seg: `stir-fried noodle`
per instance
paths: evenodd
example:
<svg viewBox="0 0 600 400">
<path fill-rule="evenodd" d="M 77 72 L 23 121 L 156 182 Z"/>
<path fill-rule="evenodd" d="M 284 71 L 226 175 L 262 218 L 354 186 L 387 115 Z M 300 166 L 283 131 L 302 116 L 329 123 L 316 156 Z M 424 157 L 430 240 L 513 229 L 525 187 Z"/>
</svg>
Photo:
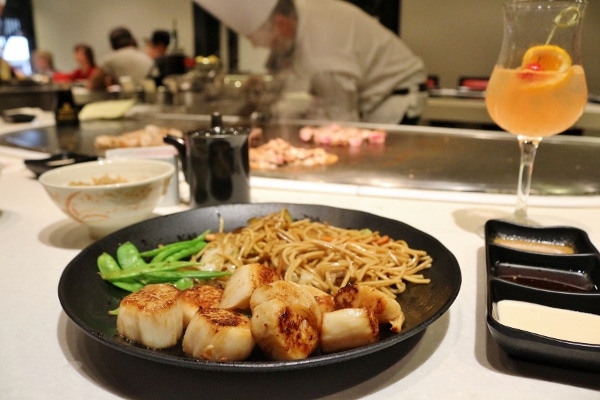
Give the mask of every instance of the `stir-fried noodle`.
<svg viewBox="0 0 600 400">
<path fill-rule="evenodd" d="M 389 237 L 367 229 L 359 230 L 338 228 L 322 222 L 311 221 L 307 219 L 293 221 L 287 210 L 283 209 L 279 212 L 251 220 L 248 225 L 234 232 L 217 234 L 196 258 L 201 257 L 206 269 L 230 270 L 247 263 L 262 263 L 275 269 L 285 280 L 312 285 L 327 292 L 334 293 L 341 287 L 349 283 L 358 283 L 372 286 L 393 297 L 405 290 L 407 282 L 426 284 L 430 281 L 422 275 L 421 271 L 431 267 L 432 259 L 425 251 L 413 249 L 403 240 L 395 240 Z"/>
</svg>

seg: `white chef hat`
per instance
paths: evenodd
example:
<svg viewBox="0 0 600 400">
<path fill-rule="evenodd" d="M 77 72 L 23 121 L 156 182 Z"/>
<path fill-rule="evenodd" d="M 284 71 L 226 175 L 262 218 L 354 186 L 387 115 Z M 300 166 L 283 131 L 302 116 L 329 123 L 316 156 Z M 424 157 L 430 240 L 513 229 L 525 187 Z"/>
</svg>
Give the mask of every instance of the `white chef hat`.
<svg viewBox="0 0 600 400">
<path fill-rule="evenodd" d="M 234 31 L 242 35 L 247 35 L 253 33 L 265 23 L 272 12 L 278 0 L 196 0 L 194 1 Z"/>
</svg>

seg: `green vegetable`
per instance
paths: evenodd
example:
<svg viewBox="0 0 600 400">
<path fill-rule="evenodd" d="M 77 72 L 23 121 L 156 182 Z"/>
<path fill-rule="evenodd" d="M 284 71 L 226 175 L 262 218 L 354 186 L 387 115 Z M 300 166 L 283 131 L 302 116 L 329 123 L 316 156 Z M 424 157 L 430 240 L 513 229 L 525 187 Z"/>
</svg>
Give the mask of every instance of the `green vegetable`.
<svg viewBox="0 0 600 400">
<path fill-rule="evenodd" d="M 152 283 L 172 283 L 182 291 L 193 286 L 195 280 L 216 278 L 229 275 L 229 272 L 203 271 L 196 268 L 202 264 L 185 260 L 202 250 L 207 244 L 205 237 L 211 231 L 207 230 L 200 235 L 190 240 L 175 242 L 150 250 L 142 252 L 129 240 L 118 247 L 116 253 L 116 258 L 105 252 L 98 257 L 97 264 L 101 277 L 115 286 L 130 292 L 138 291 L 146 285 Z M 113 315 L 119 311 L 114 310 Z"/>
<path fill-rule="evenodd" d="M 101 276 L 108 274 L 121 272 L 122 270 L 116 260 L 108 253 L 104 252 L 98 257 L 97 261 L 97 265 L 100 272 Z M 132 292 L 134 292 L 142 288 L 144 285 L 141 283 L 129 280 L 125 280 L 117 282 L 110 282 L 114 285 L 122 289 Z"/>
<path fill-rule="evenodd" d="M 180 290 L 184 290 L 192 288 L 194 285 L 194 280 L 188 277 L 185 277 L 178 280 L 174 283 L 174 286 Z"/>
<path fill-rule="evenodd" d="M 107 273 L 100 273 L 103 279 L 111 281 L 121 281 L 136 278 L 147 273 L 161 271 L 167 271 L 187 267 L 196 267 L 200 265 L 199 263 L 184 261 L 173 261 L 171 262 L 165 262 L 151 263 L 135 267 L 131 267 L 127 269 L 122 269 L 118 271 L 111 271 Z"/>
<path fill-rule="evenodd" d="M 211 231 L 207 230 L 195 238 L 190 240 L 175 242 L 150 250 L 139 253 L 143 258 L 153 257 L 151 262 L 155 262 L 162 261 L 169 255 L 179 251 L 190 246 L 192 246 L 200 242 L 205 242 L 206 235 Z"/>
<path fill-rule="evenodd" d="M 113 281 L 112 284 L 124 290 L 131 292 L 135 292 L 141 289 L 146 285 L 144 284 L 139 282 L 117 281 Z"/>
<path fill-rule="evenodd" d="M 97 261 L 97 265 L 99 270 L 101 274 L 105 274 L 116 271 L 120 271 L 121 269 L 119 265 L 115 259 L 108 253 L 104 252 L 98 257 Z"/>
<path fill-rule="evenodd" d="M 208 244 L 203 241 L 196 243 L 192 244 L 187 247 L 170 254 L 165 257 L 164 261 L 177 261 L 191 256 L 196 254 L 204 248 Z"/>
<path fill-rule="evenodd" d="M 132 243 L 128 241 L 119 246 L 117 250 L 117 259 L 119 266 L 123 269 L 128 269 L 128 268 L 142 265 L 146 265 L 146 263 L 140 254 L 136 246 Z"/>
<path fill-rule="evenodd" d="M 148 272 L 143 274 L 145 279 L 146 280 L 152 283 L 161 282 L 174 282 L 180 279 L 186 278 L 195 279 L 207 279 L 231 275 L 229 272 L 215 271 L 189 270 L 177 270 L 175 271 L 169 270 L 167 271 L 162 271 Z"/>
</svg>

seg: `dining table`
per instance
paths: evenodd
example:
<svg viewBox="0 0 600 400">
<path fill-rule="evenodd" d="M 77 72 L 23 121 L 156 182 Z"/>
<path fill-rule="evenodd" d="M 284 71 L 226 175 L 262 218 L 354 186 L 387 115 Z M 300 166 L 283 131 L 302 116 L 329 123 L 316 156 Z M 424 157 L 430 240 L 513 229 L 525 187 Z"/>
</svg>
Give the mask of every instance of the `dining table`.
<svg viewBox="0 0 600 400">
<path fill-rule="evenodd" d="M 510 193 L 488 193 L 412 188 L 377 187 L 369 185 L 250 175 L 251 203 L 289 203 L 319 205 L 366 212 L 405 223 L 434 237 L 454 255 L 460 267 L 462 281 L 458 295 L 448 310 L 425 329 L 408 339 L 378 352 L 335 364 L 287 371 L 219 371 L 194 369 L 157 362 L 121 352 L 87 334 L 63 311 L 57 292 L 60 278 L 67 264 L 93 242 L 85 228 L 69 218 L 54 205 L 35 176 L 24 164 L 24 160 L 46 157 L 44 152 L 0 145 L 0 244 L 2 264 L 0 275 L 0 322 L 0 398 L 5 399 L 242 399 L 521 399 L 600 399 L 600 371 L 549 365 L 539 362 L 513 359 L 502 350 L 491 335 L 486 324 L 486 306 L 487 298 L 485 241 L 480 228 L 489 220 L 511 217 L 516 196 Z M 585 231 L 593 244 L 600 245 L 600 194 L 531 196 L 530 218 L 548 226 L 571 226 Z M 186 184 L 183 178 L 180 182 L 181 200 L 178 204 L 158 207 L 152 217 L 188 211 Z"/>
</svg>

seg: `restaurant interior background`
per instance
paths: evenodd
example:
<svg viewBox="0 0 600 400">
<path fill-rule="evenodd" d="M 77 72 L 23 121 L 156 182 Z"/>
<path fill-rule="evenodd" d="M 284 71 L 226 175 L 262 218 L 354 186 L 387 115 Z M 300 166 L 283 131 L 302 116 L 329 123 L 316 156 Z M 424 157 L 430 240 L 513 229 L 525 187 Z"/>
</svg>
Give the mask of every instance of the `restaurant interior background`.
<svg viewBox="0 0 600 400">
<path fill-rule="evenodd" d="M 400 36 L 424 59 L 430 74 L 439 75 L 441 87 L 456 88 L 460 76 L 489 76 L 497 57 L 502 36 L 502 0 L 402 0 L 400 10 Z M 84 41 L 93 47 L 98 58 L 109 51 L 108 31 L 118 25 L 128 26 L 140 42 L 149 37 L 154 28 L 172 29 L 173 20 L 177 22 L 180 45 L 190 56 L 194 49 L 193 6 L 191 0 L 171 0 L 167 2 L 155 0 L 106 0 L 102 1 L 42 0 L 31 0 L 33 8 L 33 18 L 38 47 L 50 50 L 54 53 L 57 69 L 67 71 L 75 68 L 72 52 L 73 44 Z M 582 48 L 589 89 L 592 94 L 600 94 L 600 1 L 592 0 L 588 3 Z M 245 72 L 261 72 L 266 50 L 254 49 L 245 39 L 239 41 L 239 68 Z"/>
</svg>

